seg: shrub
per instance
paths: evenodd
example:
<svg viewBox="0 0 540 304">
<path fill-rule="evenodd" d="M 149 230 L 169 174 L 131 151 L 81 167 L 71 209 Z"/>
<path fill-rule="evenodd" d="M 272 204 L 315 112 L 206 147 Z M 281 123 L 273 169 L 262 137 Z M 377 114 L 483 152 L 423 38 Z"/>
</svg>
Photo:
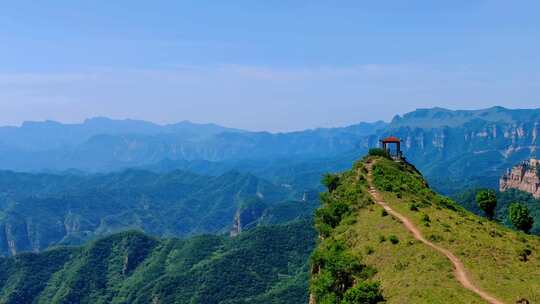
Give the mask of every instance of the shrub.
<svg viewBox="0 0 540 304">
<path fill-rule="evenodd" d="M 423 214 L 421 220 L 424 225 L 424 226 L 429 227 L 431 222 L 430 218 L 427 214 Z"/>
<path fill-rule="evenodd" d="M 390 235 L 389 237 L 389 241 L 393 244 L 394 244 L 394 245 L 399 243 L 399 241 L 398 237 L 394 235 Z"/>
<path fill-rule="evenodd" d="M 433 242 L 439 242 L 443 240 L 443 237 L 439 235 L 433 234 L 432 234 L 428 236 L 428 239 Z"/>
<path fill-rule="evenodd" d="M 362 282 L 346 291 L 343 299 L 342 304 L 356 304 L 360 303 L 365 304 L 375 304 L 384 301 L 384 298 L 379 284 L 374 282 Z"/>
<path fill-rule="evenodd" d="M 362 274 L 366 266 L 362 264 L 359 258 L 347 250 L 343 242 L 335 240 L 326 240 L 316 249 L 311 258 L 312 266 L 313 269 L 320 269 L 320 272 L 316 274 L 312 277 L 311 289 L 319 301 L 317 302 L 326 303 L 320 300 L 330 296 L 330 303 L 339 302 L 343 297 L 344 293 L 349 289 L 353 287 L 356 278 Z"/>
<path fill-rule="evenodd" d="M 411 203 L 409 206 L 410 211 L 419 211 L 418 206 L 416 203 Z"/>
<path fill-rule="evenodd" d="M 381 214 L 382 217 L 388 216 L 388 212 L 384 209 L 382 209 Z"/>
<path fill-rule="evenodd" d="M 528 257 L 532 254 L 532 250 L 528 248 L 524 248 L 520 250 L 519 249 L 518 254 L 519 260 L 523 262 L 527 262 L 528 261 Z"/>
<path fill-rule="evenodd" d="M 439 197 L 438 204 L 443 207 L 454 211 L 457 211 L 456 203 L 450 199 L 446 197 L 441 197 L 443 196 Z"/>
<path fill-rule="evenodd" d="M 328 174 L 325 174 L 322 180 L 322 184 L 325 185 L 330 193 L 331 193 L 338 188 L 337 187 L 340 185 L 340 177 L 336 174 L 332 174 L 326 173 Z"/>
<path fill-rule="evenodd" d="M 510 205 L 509 210 L 509 219 L 516 229 L 520 230 L 528 234 L 534 223 L 534 219 L 530 216 L 528 208 L 525 205 L 515 202 Z"/>
<path fill-rule="evenodd" d="M 386 237 L 382 235 L 380 236 L 379 237 L 379 242 L 382 243 L 386 241 Z"/>
<path fill-rule="evenodd" d="M 366 246 L 365 249 L 367 255 L 370 255 L 374 253 L 375 252 L 374 248 L 370 246 Z"/>
<path fill-rule="evenodd" d="M 378 156 L 387 158 L 391 158 L 390 157 L 389 153 L 385 150 L 381 148 L 370 148 L 368 154 L 371 156 Z"/>
<path fill-rule="evenodd" d="M 352 211 L 348 204 L 344 202 L 340 201 L 332 202 L 326 202 L 328 199 L 328 195 L 321 195 L 321 199 L 324 203 L 323 207 L 316 210 L 315 215 L 315 225 L 318 231 L 324 236 L 328 236 L 331 230 L 332 229 L 338 226 L 342 219 Z"/>
</svg>

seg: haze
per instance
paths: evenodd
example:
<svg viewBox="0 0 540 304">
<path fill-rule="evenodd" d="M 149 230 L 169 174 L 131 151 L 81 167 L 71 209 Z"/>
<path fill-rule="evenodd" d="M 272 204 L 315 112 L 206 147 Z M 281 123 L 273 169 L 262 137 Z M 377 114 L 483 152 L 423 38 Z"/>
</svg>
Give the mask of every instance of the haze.
<svg viewBox="0 0 540 304">
<path fill-rule="evenodd" d="M 59 1 L 44 3 L 19 1 L 0 5 L 0 125 L 17 125 L 26 120 L 56 120 L 66 122 L 78 122 L 93 116 L 142 119 L 162 123 L 181 121 L 210 122 L 243 129 L 279 131 L 352 124 L 360 121 L 389 120 L 393 115 L 420 108 L 437 106 L 458 109 L 482 108 L 497 105 L 513 108 L 539 107 L 540 101 L 540 38 L 539 3 L 533 1 L 464 1 L 400 1 L 379 1 L 375 4 L 361 4 L 357 1 L 324 2 L 302 1 L 218 1 L 203 4 L 198 1 Z"/>
</svg>

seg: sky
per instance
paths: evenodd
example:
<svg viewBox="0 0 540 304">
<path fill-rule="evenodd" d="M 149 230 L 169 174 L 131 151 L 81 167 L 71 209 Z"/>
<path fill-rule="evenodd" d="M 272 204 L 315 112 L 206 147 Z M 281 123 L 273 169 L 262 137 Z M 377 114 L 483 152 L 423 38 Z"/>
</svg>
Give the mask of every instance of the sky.
<svg viewBox="0 0 540 304">
<path fill-rule="evenodd" d="M 71 123 L 97 116 L 140 119 L 161 123 L 169 123 L 187 120 L 253 130 L 283 131 L 348 125 L 362 121 L 391 120 L 393 116 L 421 108 L 438 106 L 453 109 L 476 109 L 497 105 L 512 108 L 540 108 L 540 1 L 479 1 L 475 0 L 431 1 L 380 0 L 376 1 L 254 1 L 140 1 L 134 0 L 28 1 L 3 1 L 0 5 L 0 125 L 19 125 L 24 121 L 54 120 Z"/>
</svg>

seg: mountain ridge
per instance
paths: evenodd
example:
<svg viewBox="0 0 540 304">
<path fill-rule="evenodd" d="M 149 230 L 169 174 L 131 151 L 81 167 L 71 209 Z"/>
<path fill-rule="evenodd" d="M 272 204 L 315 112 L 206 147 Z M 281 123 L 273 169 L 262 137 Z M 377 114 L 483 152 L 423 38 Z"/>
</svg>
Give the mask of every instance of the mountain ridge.
<svg viewBox="0 0 540 304">
<path fill-rule="evenodd" d="M 236 238 L 230 238 L 223 236 L 205 235 L 184 239 L 157 239 L 136 231 L 127 231 L 108 236 L 79 247 L 58 247 L 39 253 L 27 253 L 8 258 L 0 258 L 0 302 L 12 304 L 43 303 L 215 303 L 232 304 L 299 303 L 307 301 L 307 259 L 314 245 L 315 235 L 310 221 L 305 219 L 280 225 L 259 227 L 244 233 Z"/>
<path fill-rule="evenodd" d="M 373 201 L 368 180 L 372 177 L 372 184 L 378 191 L 378 198 L 413 224 L 429 242 L 447 250 L 461 261 L 471 282 L 481 290 L 505 303 L 528 300 L 533 304 L 540 299 L 538 274 L 540 238 L 510 229 L 498 223 L 472 214 L 449 199 L 438 194 L 429 188 L 421 174 L 410 164 L 372 156 L 356 162 L 350 170 L 335 174 L 326 179 L 329 190 L 321 195 L 322 205 L 316 212 L 315 225 L 321 237 L 313 254 L 311 282 L 312 303 L 379 303 L 384 297 L 385 303 L 485 303 L 478 295 L 464 288 L 454 277 L 455 266 L 444 255 L 417 239 L 403 226 L 404 222 Z M 372 170 L 367 167 L 368 161 L 374 161 Z"/>
<path fill-rule="evenodd" d="M 274 184 L 251 174 L 229 171 L 217 176 L 207 176 L 179 170 L 163 173 L 159 173 L 136 169 L 132 169 L 114 173 L 82 175 L 60 175 L 17 173 L 0 171 L 0 255 L 10 255 L 27 251 L 39 251 L 58 244 L 80 244 L 87 240 L 132 228 L 140 229 L 151 235 L 184 237 L 204 233 L 228 233 L 237 214 L 243 216 L 242 228 L 257 226 L 262 217 L 271 218 L 276 223 L 306 215 L 317 206 L 315 196 L 306 201 L 301 201 L 303 193 L 293 188 Z M 290 213 L 278 215 L 281 205 L 300 204 L 303 208 L 289 208 Z M 254 216 L 248 216 L 254 210 Z"/>
</svg>

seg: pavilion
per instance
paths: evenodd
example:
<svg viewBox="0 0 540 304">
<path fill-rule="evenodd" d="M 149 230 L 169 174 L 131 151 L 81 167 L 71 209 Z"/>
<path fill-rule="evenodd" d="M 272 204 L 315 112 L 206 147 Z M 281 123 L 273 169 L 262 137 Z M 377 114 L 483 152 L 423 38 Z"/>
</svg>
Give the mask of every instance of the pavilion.
<svg viewBox="0 0 540 304">
<path fill-rule="evenodd" d="M 402 160 L 403 158 L 403 154 L 401 150 L 401 141 L 398 137 L 391 136 L 380 140 L 380 141 L 382 149 L 386 151 L 394 160 Z M 395 145 L 395 149 L 391 149 L 391 145 Z"/>
</svg>

